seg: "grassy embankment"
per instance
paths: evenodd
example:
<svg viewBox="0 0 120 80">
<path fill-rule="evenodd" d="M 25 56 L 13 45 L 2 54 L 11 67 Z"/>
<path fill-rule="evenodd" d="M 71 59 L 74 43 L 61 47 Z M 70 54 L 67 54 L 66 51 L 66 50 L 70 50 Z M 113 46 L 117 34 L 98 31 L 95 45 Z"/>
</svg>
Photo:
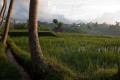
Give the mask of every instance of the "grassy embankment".
<svg viewBox="0 0 120 80">
<path fill-rule="evenodd" d="M 70 69 L 65 66 L 63 66 L 63 64 L 59 62 L 56 58 L 52 57 L 50 58 L 52 59 L 49 59 L 50 64 L 55 68 L 56 68 L 57 71 L 56 72 L 52 72 L 51 74 L 46 75 L 45 79 L 43 80 L 73 80 L 73 79 L 78 77 L 79 76 L 76 77 L 76 74 L 70 70 Z M 32 79 L 33 77 L 32 65 L 31 61 L 30 52 L 25 51 L 21 49 L 17 46 L 16 45 L 13 41 L 14 40 L 9 39 L 8 42 L 10 44 L 13 51 L 13 55 L 15 56 L 17 61 L 28 71 L 31 77 Z"/>
<path fill-rule="evenodd" d="M 0 45 L 0 80 L 21 80 L 21 77 L 19 72 L 14 63 L 11 62 L 8 58 L 6 54 L 6 52 L 4 48 L 3 48 L 1 44 Z"/>
<path fill-rule="evenodd" d="M 120 64 L 120 38 L 110 37 L 100 36 L 81 34 L 72 34 L 58 33 L 59 36 L 62 36 L 60 37 L 40 37 L 40 43 L 42 47 L 42 50 L 45 56 L 50 63 L 53 64 L 61 66 L 62 69 L 67 70 L 67 72 L 70 72 L 70 74 L 75 75 L 82 76 L 93 80 L 106 79 L 111 78 L 109 77 L 117 73 L 117 66 L 119 62 Z M 12 36 L 12 38 L 16 45 L 17 45 L 20 52 L 19 53 L 21 54 L 17 54 L 18 58 L 19 57 L 21 56 L 20 61 L 23 62 L 22 60 L 24 60 L 25 63 L 29 64 L 28 59 L 30 59 L 30 57 L 28 45 L 28 38 L 24 36 L 25 37 L 20 36 L 16 37 Z M 20 53 L 24 53 L 24 55 L 20 55 L 22 54 Z M 64 78 L 66 77 L 65 75 Z M 69 80 L 69 78 L 67 79 Z M 15 49 L 16 51 L 16 48 Z M 24 56 L 25 55 L 27 56 Z M 24 57 L 26 58 L 23 58 Z"/>
</svg>

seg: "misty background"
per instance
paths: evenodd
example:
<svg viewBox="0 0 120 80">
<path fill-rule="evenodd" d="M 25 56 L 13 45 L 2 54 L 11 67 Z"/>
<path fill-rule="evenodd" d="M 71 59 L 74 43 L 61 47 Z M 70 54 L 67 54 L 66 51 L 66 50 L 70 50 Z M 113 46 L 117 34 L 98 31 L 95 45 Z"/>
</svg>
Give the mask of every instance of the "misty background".
<svg viewBox="0 0 120 80">
<path fill-rule="evenodd" d="M 82 22 L 95 22 L 102 23 L 107 22 L 105 23 L 114 24 L 117 20 L 119 23 L 120 19 L 120 0 L 64 0 L 66 1 L 62 0 L 39 0 L 39 20 L 45 22 L 52 22 L 53 18 L 55 18 L 66 23 L 70 23 L 73 22 L 77 23 Z M 28 19 L 29 5 L 29 0 L 15 0 L 15 6 L 13 14 L 13 18 L 17 19 L 18 20 L 24 20 Z M 0 8 L 1 8 L 3 0 L 0 0 Z"/>
<path fill-rule="evenodd" d="M 49 29 L 44 29 L 47 30 L 51 30 L 56 26 L 53 24 L 51 24 L 53 20 L 53 19 L 57 19 L 57 20 L 62 22 L 64 23 L 63 28 L 64 32 L 74 32 L 87 33 L 94 34 L 105 35 L 120 36 L 120 24 L 119 26 L 120 18 L 120 0 L 64 0 L 66 1 L 62 0 L 39 0 L 39 21 L 42 22 L 42 26 Z M 15 6 L 13 12 L 12 18 L 18 21 L 26 22 L 28 20 L 29 8 L 29 0 L 15 0 Z M 2 8 L 3 0 L 0 0 L 0 9 Z M 26 26 L 25 24 L 24 26 Z"/>
</svg>

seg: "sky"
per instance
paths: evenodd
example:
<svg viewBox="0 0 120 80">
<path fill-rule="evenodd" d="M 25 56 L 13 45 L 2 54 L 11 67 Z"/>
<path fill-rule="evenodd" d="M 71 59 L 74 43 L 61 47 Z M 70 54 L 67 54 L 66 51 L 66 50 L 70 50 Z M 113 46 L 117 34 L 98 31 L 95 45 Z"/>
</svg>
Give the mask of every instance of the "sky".
<svg viewBox="0 0 120 80">
<path fill-rule="evenodd" d="M 53 22 L 51 21 L 55 18 L 63 22 L 67 23 L 71 23 L 76 22 L 76 23 L 81 22 L 96 22 L 101 23 L 105 22 L 110 24 L 114 24 L 116 21 L 120 22 L 120 0 L 39 0 L 39 20 L 45 22 Z M 23 21 L 28 19 L 29 7 L 29 0 L 15 0 L 15 6 L 13 11 L 13 15 L 12 18 Z M 0 8 L 1 10 L 3 0 L 0 0 Z"/>
</svg>

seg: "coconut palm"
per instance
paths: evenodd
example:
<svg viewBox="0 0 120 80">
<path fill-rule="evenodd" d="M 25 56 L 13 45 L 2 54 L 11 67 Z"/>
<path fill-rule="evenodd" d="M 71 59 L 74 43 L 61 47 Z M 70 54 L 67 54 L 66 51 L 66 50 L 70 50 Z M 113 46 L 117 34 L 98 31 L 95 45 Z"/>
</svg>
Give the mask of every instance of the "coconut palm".
<svg viewBox="0 0 120 80">
<path fill-rule="evenodd" d="M 2 15 L 4 11 L 5 5 L 5 1 L 7 0 L 4 0 L 2 8 L 0 12 L 0 23 L 2 19 Z"/>
<path fill-rule="evenodd" d="M 14 0 L 11 0 L 10 3 L 8 12 L 5 24 L 4 31 L 4 32 L 2 36 L 2 41 L 3 47 L 6 43 L 6 39 L 7 40 L 8 33 L 10 22 L 11 18 L 10 20 L 12 13 L 12 12 L 14 5 Z"/>
<path fill-rule="evenodd" d="M 1 29 L 3 26 L 4 17 L 7 6 L 7 0 L 4 0 L 4 8 L 1 21 L 0 23 Z"/>
<path fill-rule="evenodd" d="M 44 74 L 47 70 L 47 64 L 48 66 L 47 62 L 46 62 L 42 52 L 41 49 L 38 37 L 38 0 L 30 0 L 29 16 L 29 43 L 31 55 L 32 60 L 33 64 L 34 73 L 37 78 L 38 76 L 37 75 L 41 74 L 41 76 L 44 75 Z"/>
</svg>

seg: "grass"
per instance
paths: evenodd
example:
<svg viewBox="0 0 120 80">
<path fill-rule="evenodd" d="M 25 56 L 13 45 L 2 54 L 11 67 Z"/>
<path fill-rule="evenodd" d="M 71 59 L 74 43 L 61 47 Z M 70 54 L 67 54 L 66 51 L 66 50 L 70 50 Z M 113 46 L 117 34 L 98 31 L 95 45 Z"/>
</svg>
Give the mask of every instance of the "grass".
<svg viewBox="0 0 120 80">
<path fill-rule="evenodd" d="M 13 37 L 18 36 L 28 36 L 28 32 L 9 32 L 10 37 L 11 36 L 15 36 Z M 57 37 L 57 35 L 56 35 L 52 32 L 38 32 L 38 35 L 41 36 L 50 36 Z"/>
<path fill-rule="evenodd" d="M 24 67 L 27 71 L 31 77 L 32 78 L 33 78 L 32 74 L 33 76 L 32 72 L 33 73 L 32 71 L 32 66 L 30 53 L 29 55 L 27 52 L 23 51 L 15 45 L 15 44 L 9 37 L 7 40 L 8 45 L 12 45 L 10 46 L 12 50 L 12 52 L 18 63 Z"/>
<path fill-rule="evenodd" d="M 22 30 L 24 29 L 10 29 L 9 32 L 10 37 L 11 36 L 15 36 L 13 37 L 18 36 L 28 36 L 28 30 L 26 29 Z M 39 31 L 38 34 L 40 36 L 50 36 L 57 37 L 57 35 L 55 35 L 55 33 L 51 31 Z M 0 29 L 0 32 L 3 33 L 3 29 Z"/>
<path fill-rule="evenodd" d="M 3 48 L 2 47 L 0 43 L 0 80 L 21 80 L 21 77 L 19 72 L 15 65 L 16 64 L 14 64 L 10 61 L 6 55 L 5 49 Z"/>
<path fill-rule="evenodd" d="M 102 80 L 103 80 L 110 77 L 112 75 L 116 74 L 117 70 L 117 66 L 120 62 L 120 38 L 112 37 L 101 36 L 82 34 L 75 34 L 60 33 L 56 34 L 62 37 L 40 37 L 40 42 L 42 50 L 44 54 L 48 61 L 52 62 L 57 60 L 58 62 L 64 66 L 67 66 L 68 69 L 73 72 L 77 75 L 83 76 L 92 80 L 94 79 L 95 80 L 102 78 Z M 23 50 L 29 54 L 28 39 L 27 37 L 12 37 L 12 38 L 18 47 L 22 50 Z M 54 59 L 51 61 L 49 60 Z"/>
<path fill-rule="evenodd" d="M 55 57 L 51 58 L 53 57 L 49 58 L 49 61 L 52 66 L 54 66 L 54 67 L 57 71 L 56 72 L 52 72 L 51 74 L 46 75 L 45 79 L 43 80 L 73 80 L 73 78 L 76 78 L 76 74 L 70 70 L 70 69 L 65 66 L 64 67 L 62 63 L 60 63 Z M 17 47 L 15 43 L 9 38 L 8 42 L 11 46 L 13 54 L 16 58 L 17 61 L 27 70 L 31 77 L 32 79 L 34 76 L 32 67 L 32 63 L 31 58 L 29 52 L 21 50 L 19 47 Z"/>
</svg>

